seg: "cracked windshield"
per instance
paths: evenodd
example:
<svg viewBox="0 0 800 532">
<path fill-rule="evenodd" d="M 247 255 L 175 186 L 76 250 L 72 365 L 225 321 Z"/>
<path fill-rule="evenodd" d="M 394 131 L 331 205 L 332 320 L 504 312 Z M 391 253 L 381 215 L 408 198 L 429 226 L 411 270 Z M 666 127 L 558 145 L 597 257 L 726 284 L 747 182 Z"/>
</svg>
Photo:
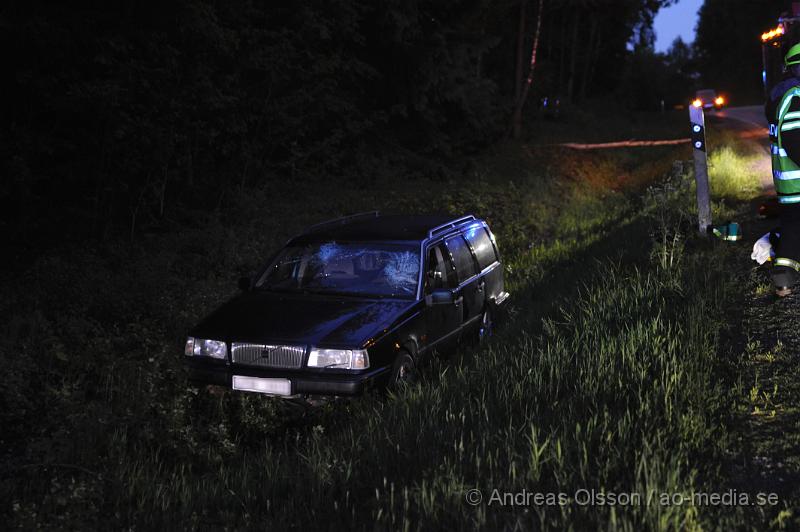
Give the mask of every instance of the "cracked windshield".
<svg viewBox="0 0 800 532">
<path fill-rule="evenodd" d="M 417 245 L 410 244 L 356 243 L 320 242 L 286 248 L 259 283 L 258 288 L 273 290 L 364 296 L 405 298 L 415 296 L 419 271 L 419 250 Z"/>
</svg>

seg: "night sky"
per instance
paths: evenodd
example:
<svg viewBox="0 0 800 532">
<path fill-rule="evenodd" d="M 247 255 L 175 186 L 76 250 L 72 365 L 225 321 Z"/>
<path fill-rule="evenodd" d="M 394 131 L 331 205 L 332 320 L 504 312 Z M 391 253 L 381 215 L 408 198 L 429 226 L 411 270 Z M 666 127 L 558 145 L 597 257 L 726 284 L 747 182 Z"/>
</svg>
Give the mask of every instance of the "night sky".
<svg viewBox="0 0 800 532">
<path fill-rule="evenodd" d="M 655 19 L 654 26 L 656 37 L 656 50 L 660 52 L 666 51 L 676 37 L 680 36 L 686 43 L 691 43 L 695 37 L 695 28 L 697 20 L 697 13 L 704 0 L 679 0 L 677 4 L 660 10 Z"/>
</svg>

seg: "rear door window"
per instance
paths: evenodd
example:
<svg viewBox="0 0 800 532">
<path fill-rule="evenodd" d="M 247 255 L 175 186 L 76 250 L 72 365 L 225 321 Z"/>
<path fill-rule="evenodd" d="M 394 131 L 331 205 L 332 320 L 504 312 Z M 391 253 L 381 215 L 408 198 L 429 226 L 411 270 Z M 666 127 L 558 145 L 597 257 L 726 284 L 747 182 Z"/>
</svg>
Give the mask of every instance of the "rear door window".
<svg viewBox="0 0 800 532">
<path fill-rule="evenodd" d="M 474 252 L 478 262 L 479 269 L 482 270 L 492 264 L 497 260 L 492 242 L 485 228 L 478 226 L 470 229 L 465 233 L 465 237 L 471 246 Z"/>
<path fill-rule="evenodd" d="M 462 282 L 476 274 L 475 263 L 472 254 L 463 237 L 460 235 L 446 240 L 446 245 L 453 259 L 458 277 L 460 282 Z"/>
</svg>

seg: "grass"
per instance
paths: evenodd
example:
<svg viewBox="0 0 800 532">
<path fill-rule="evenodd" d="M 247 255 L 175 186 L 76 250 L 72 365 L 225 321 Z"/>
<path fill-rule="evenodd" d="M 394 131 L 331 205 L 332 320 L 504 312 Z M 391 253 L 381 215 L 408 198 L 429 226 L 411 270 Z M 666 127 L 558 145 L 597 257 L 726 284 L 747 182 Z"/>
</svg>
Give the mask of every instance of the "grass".
<svg viewBox="0 0 800 532">
<path fill-rule="evenodd" d="M 735 398 L 720 377 L 720 331 L 725 329 L 724 310 L 738 287 L 725 268 L 730 249 L 688 237 L 686 175 L 670 170 L 673 160 L 687 156 L 683 147 L 620 151 L 579 157 L 507 144 L 479 159 L 458 183 L 421 178 L 402 183 L 378 182 L 349 187 L 286 183 L 227 198 L 222 211 L 195 214 L 172 232 L 101 250 L 61 251 L 44 256 L 21 278 L 4 284 L 2 345 L 7 378 L 3 391 L 3 479 L 0 486 L 8 522 L 24 528 L 344 528 L 521 528 L 695 529 L 734 526 L 742 516 L 689 505 L 586 506 L 575 503 L 513 507 L 491 503 L 493 492 L 562 492 L 573 499 L 578 489 L 654 496 L 719 488 L 718 466 L 730 440 L 721 420 Z M 369 208 L 420 213 L 434 204 L 454 213 L 471 211 L 488 218 L 497 233 L 514 302 L 509 324 L 486 348 L 461 350 L 455 359 L 426 366 L 418 384 L 390 397 L 370 397 L 308 410 L 252 394 L 215 394 L 188 386 L 180 364 L 181 341 L 187 327 L 233 292 L 237 273 L 254 268 L 264 254 L 302 226 L 325 217 Z M 485 502 L 473 508 L 463 499 L 468 489 L 481 489 Z M 296 213 L 300 198 L 308 208 Z M 420 190 L 431 202 L 420 204 Z"/>
<path fill-rule="evenodd" d="M 754 178 L 754 166 L 764 159 L 764 155 L 743 154 L 734 147 L 725 145 L 711 153 L 708 161 L 709 165 L 709 177 L 712 194 L 719 197 L 742 201 L 751 199 L 760 193 L 760 182 Z"/>
<path fill-rule="evenodd" d="M 698 527 L 705 521 L 694 508 L 651 505 L 624 508 L 568 506 L 513 512 L 499 506 L 467 507 L 462 499 L 467 489 L 515 492 L 524 489 L 572 494 L 581 488 L 620 493 L 684 493 L 699 488 L 697 463 L 714 455 L 719 439 L 714 421 L 726 395 L 713 380 L 718 323 L 707 319 L 723 304 L 730 286 L 699 257 L 678 274 L 646 262 L 638 268 L 610 262 L 595 272 L 597 281 L 581 287 L 572 303 L 543 322 L 535 307 L 524 308 L 505 335 L 484 350 L 464 352 L 459 363 L 436 365 L 425 372 L 421 383 L 395 396 L 333 406 L 318 414 L 312 425 L 272 441 L 246 438 L 264 422 L 260 398 L 232 396 L 216 399 L 194 395 L 184 421 L 192 428 L 185 443 L 165 435 L 148 445 L 130 431 L 116 430 L 110 446 L 111 478 L 120 480 L 114 513 L 123 522 L 146 528 L 226 525 L 232 527 L 305 528 L 324 523 L 329 527 L 412 528 L 534 527 L 563 528 L 571 524 L 615 522 L 619 529 L 680 529 Z M 203 425 L 210 441 L 178 460 L 191 444 Z M 559 285 L 569 290 L 566 278 Z"/>
<path fill-rule="evenodd" d="M 740 314 L 739 323 L 725 347 L 732 365 L 730 381 L 735 395 L 727 425 L 731 443 L 722 467 L 729 484 L 738 488 L 779 494 L 779 504 L 756 515 L 736 509 L 737 522 L 774 529 L 794 530 L 800 526 L 800 439 L 796 430 L 800 421 L 800 374 L 796 361 L 800 340 L 796 325 L 799 301 L 795 298 L 776 300 L 764 268 L 746 269 L 746 249 L 741 249 L 731 262 L 743 284 L 735 306 Z M 751 232 L 755 237 L 775 222 L 770 220 L 759 221 L 745 218 L 753 228 Z"/>
<path fill-rule="evenodd" d="M 619 141 L 632 139 L 643 140 L 651 140 L 674 139 L 688 136 L 688 113 L 684 110 L 669 110 L 663 113 L 634 112 L 625 110 L 613 102 L 600 100 L 593 102 L 591 113 L 584 109 L 567 107 L 563 109 L 564 120 L 538 120 L 528 125 L 531 136 L 531 142 L 544 144 L 568 142 L 584 142 L 589 143 Z"/>
</svg>

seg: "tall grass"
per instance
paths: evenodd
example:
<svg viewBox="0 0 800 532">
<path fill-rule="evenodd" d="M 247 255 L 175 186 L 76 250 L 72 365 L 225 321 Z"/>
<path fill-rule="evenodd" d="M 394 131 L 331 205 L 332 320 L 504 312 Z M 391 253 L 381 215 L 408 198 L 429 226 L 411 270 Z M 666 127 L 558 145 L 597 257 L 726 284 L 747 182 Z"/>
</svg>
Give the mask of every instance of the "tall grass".
<svg viewBox="0 0 800 532">
<path fill-rule="evenodd" d="M 713 523 L 696 507 L 646 504 L 648 497 L 701 490 L 697 472 L 710 473 L 703 463 L 720 451 L 717 418 L 727 396 L 714 380 L 720 312 L 732 287 L 720 272 L 708 268 L 705 253 L 687 257 L 678 275 L 651 262 L 640 268 L 607 262 L 598 273 L 598 282 L 582 287 L 579 296 L 543 324 L 521 315 L 509 330 L 485 349 L 466 352 L 459 364 L 433 366 L 418 384 L 384 400 L 364 400 L 329 411 L 326 422 L 286 440 L 248 447 L 244 453 L 226 449 L 224 440 L 205 452 L 224 457 L 197 469 L 166 459 L 158 445 L 148 451 L 125 444 L 123 433 L 116 436 L 111 452 L 120 484 L 113 512 L 146 528 L 180 526 L 187 523 L 268 528 L 486 528 L 563 529 L 576 525 L 624 530 L 659 529 L 689 530 Z M 579 489 L 640 494 L 643 504 L 627 506 L 582 506 L 573 500 L 564 505 L 511 507 L 489 502 L 495 489 L 501 492 L 561 492 L 572 498 Z M 484 503 L 473 508 L 464 501 L 466 491 L 475 487 L 484 493 Z"/>
<path fill-rule="evenodd" d="M 725 436 L 715 431 L 725 395 L 714 380 L 720 312 L 730 288 L 717 251 L 666 236 L 683 235 L 671 202 L 642 202 L 631 183 L 644 183 L 666 172 L 675 151 L 652 151 L 598 162 L 598 185 L 588 185 L 548 158 L 516 153 L 512 162 L 523 170 L 504 172 L 490 159 L 461 184 L 419 180 L 400 190 L 386 182 L 366 190 L 328 190 L 299 217 L 280 198 L 320 192 L 289 183 L 285 189 L 254 192 L 238 201 L 236 223 L 227 225 L 215 214 L 199 226 L 100 257 L 90 254 L 42 259 L 2 305 L 37 311 L 7 321 L 0 342 L 6 353 L 7 383 L 0 396 L 9 407 L 1 413 L 10 450 L 3 462 L 2 491 L 10 521 L 21 527 L 96 528 L 369 528 L 548 528 L 677 529 L 709 524 L 712 517 L 697 508 L 653 505 L 617 507 L 580 505 L 509 507 L 488 504 L 493 489 L 574 493 L 579 489 L 642 493 L 688 491 L 715 477 L 712 465 Z M 431 202 L 457 214 L 470 210 L 487 217 L 498 234 L 515 303 L 511 324 L 488 347 L 463 350 L 456 360 L 429 365 L 418 384 L 388 398 L 377 396 L 307 410 L 256 395 L 212 393 L 187 386 L 180 364 L 180 343 L 185 327 L 232 292 L 233 271 L 254 266 L 258 257 L 298 227 L 325 216 L 374 206 L 408 212 L 430 211 Z M 472 507 L 464 502 L 465 489 L 482 489 L 485 503 Z M 651 231 L 656 205 L 664 206 L 663 231 Z M 419 202 L 421 189 L 430 202 Z"/>
<path fill-rule="evenodd" d="M 766 157 L 762 154 L 743 154 L 734 148 L 727 145 L 713 151 L 709 157 L 709 177 L 712 194 L 719 197 L 737 200 L 747 200 L 757 195 L 760 190 L 760 181 L 757 173 L 760 169 L 756 166 Z"/>
</svg>

